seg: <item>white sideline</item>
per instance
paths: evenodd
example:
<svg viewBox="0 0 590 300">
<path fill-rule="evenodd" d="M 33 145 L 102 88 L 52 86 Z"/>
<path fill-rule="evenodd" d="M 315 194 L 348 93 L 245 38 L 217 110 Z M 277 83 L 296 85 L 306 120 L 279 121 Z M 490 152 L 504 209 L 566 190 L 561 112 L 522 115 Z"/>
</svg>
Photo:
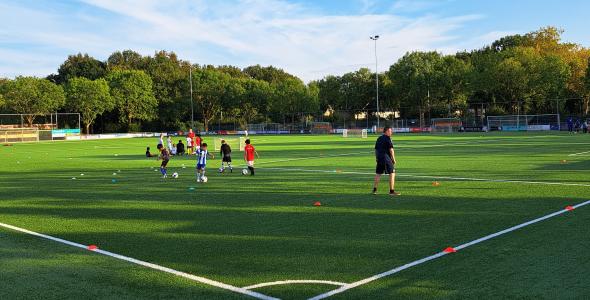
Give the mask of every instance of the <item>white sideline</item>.
<svg viewBox="0 0 590 300">
<path fill-rule="evenodd" d="M 379 279 L 399 272 L 412 267 L 441 257 L 450 254 L 443 251 L 433 255 L 420 259 L 404 265 L 376 275 L 342 286 L 340 288 L 321 294 L 309 299 L 310 300 L 317 300 L 326 298 Z M 453 248 L 457 251 L 474 245 L 496 237 L 519 229 L 529 225 L 537 223 L 564 213 L 569 212 L 568 208 L 541 217 L 509 228 L 483 237 L 455 247 Z M 590 200 L 573 206 L 574 209 L 590 204 Z"/>
<path fill-rule="evenodd" d="M 265 300 L 278 300 L 278 298 L 271 297 L 263 294 L 251 291 L 247 289 L 234 286 L 220 282 L 179 271 L 169 268 L 121 255 L 100 249 L 92 250 L 91 251 L 111 257 L 160 271 L 168 273 L 191 280 L 223 289 L 257 298 Z M 14 226 L 2 223 L 0 223 L 0 226 L 20 232 L 47 239 L 68 245 L 88 250 L 88 246 L 73 242 L 28 230 Z"/>
<path fill-rule="evenodd" d="M 585 154 L 590 153 L 590 151 L 586 151 L 584 152 L 577 153 L 571 154 L 567 155 L 569 156 L 575 156 Z"/>
<path fill-rule="evenodd" d="M 330 281 L 322 280 L 282 280 L 284 281 L 279 281 L 262 283 L 244 287 L 243 288 L 248 290 L 253 289 L 264 287 L 277 285 L 298 284 L 322 284 L 331 285 L 342 286 L 346 285 L 346 283 Z"/>
<path fill-rule="evenodd" d="M 590 187 L 590 184 L 574 183 L 553 182 L 533 181 L 529 181 L 506 179 L 489 179 L 477 178 L 455 177 L 443 176 L 425 175 L 403 174 L 397 174 L 397 177 L 423 178 L 436 179 L 443 179 L 461 181 L 471 181 L 494 182 L 512 183 L 531 184 L 548 185 L 569 186 L 573 186 Z M 261 169 L 287 171 L 311 172 L 322 173 L 337 173 L 342 174 L 365 175 L 375 175 L 374 173 L 368 172 L 358 172 L 346 171 L 326 170 L 303 169 L 293 168 L 283 168 L 261 167 Z"/>
</svg>

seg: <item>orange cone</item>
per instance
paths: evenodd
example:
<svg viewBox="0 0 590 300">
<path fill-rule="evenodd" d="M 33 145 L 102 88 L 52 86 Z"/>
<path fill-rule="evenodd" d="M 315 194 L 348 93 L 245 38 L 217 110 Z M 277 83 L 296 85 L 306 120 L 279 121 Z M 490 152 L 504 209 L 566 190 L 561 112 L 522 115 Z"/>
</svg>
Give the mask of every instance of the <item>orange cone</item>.
<svg viewBox="0 0 590 300">
<path fill-rule="evenodd" d="M 432 184 L 432 186 L 436 187 L 440 186 L 440 183 L 438 181 L 434 181 Z"/>
<path fill-rule="evenodd" d="M 314 203 L 314 206 L 321 206 L 322 205 L 321 202 L 317 201 Z"/>
</svg>

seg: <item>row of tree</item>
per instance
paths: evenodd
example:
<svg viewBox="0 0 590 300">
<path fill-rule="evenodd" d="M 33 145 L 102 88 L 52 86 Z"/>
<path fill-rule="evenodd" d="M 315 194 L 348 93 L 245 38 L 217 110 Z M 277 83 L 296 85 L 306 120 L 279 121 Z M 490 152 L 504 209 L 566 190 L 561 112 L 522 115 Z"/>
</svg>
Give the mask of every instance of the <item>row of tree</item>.
<svg viewBox="0 0 590 300">
<path fill-rule="evenodd" d="M 534 114 L 558 112 L 572 114 L 588 115 L 590 96 L 590 50 L 576 44 L 560 42 L 562 31 L 552 27 L 547 27 L 528 34 L 507 36 L 482 49 L 445 56 L 435 52 L 416 52 L 408 53 L 390 67 L 388 71 L 379 75 L 379 93 L 380 105 L 387 110 L 399 111 L 402 116 L 424 119 L 426 111 L 437 117 L 465 117 L 476 110 L 471 108 L 485 107 L 486 113 L 493 115 L 524 113 Z M 320 102 L 323 108 L 330 107 L 341 110 L 361 110 L 374 108 L 375 80 L 367 69 L 363 69 L 340 76 L 329 76 L 317 82 L 320 89 Z"/>
<path fill-rule="evenodd" d="M 58 111 L 80 113 L 86 132 L 99 131 L 176 130 L 189 128 L 193 117 L 207 131 L 213 121 L 233 122 L 244 128 L 251 122 L 299 122 L 323 116 L 325 111 L 336 111 L 330 118 L 349 118 L 360 110 L 369 114 L 376 112 L 376 78 L 379 82 L 379 103 L 382 111 L 396 111 L 403 117 L 425 119 L 425 114 L 442 117 L 466 117 L 474 111 L 468 108 L 485 107 L 488 114 L 568 112 L 587 115 L 590 109 L 590 50 L 575 44 L 561 42 L 561 31 L 551 26 L 528 34 L 507 36 L 482 49 L 448 55 L 432 52 L 411 52 L 402 57 L 385 72 L 376 75 L 366 68 L 339 76 L 330 76 L 305 84 L 297 77 L 274 67 L 251 66 L 243 69 L 232 66 L 193 65 L 177 58 L 174 53 L 161 51 L 152 56 L 143 56 L 131 50 L 113 53 L 106 61 L 100 61 L 85 54 L 72 55 L 59 67 L 58 72 L 45 78 L 19 77 L 12 80 L 0 78 L 0 102 L 3 112 L 30 114 L 26 121 L 32 125 L 35 117 Z M 554 99 L 566 99 L 559 102 Z"/>
</svg>

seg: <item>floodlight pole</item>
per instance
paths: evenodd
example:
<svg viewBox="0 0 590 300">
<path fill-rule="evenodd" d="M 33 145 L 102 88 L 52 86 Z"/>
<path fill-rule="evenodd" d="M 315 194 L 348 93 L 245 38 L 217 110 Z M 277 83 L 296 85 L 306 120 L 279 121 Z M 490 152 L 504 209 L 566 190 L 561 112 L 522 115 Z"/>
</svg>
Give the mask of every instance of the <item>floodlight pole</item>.
<svg viewBox="0 0 590 300">
<path fill-rule="evenodd" d="M 371 36 L 370 39 L 374 41 L 375 65 L 375 71 L 376 91 L 376 106 L 377 126 L 377 131 L 379 127 L 379 88 L 378 71 L 378 67 L 377 46 L 377 40 L 379 39 L 379 35 L 374 35 L 376 36 Z"/>
<path fill-rule="evenodd" d="M 190 92 L 191 110 L 191 129 L 195 130 L 194 129 L 194 112 L 193 95 L 192 76 L 192 62 L 189 67 L 189 76 Z"/>
</svg>

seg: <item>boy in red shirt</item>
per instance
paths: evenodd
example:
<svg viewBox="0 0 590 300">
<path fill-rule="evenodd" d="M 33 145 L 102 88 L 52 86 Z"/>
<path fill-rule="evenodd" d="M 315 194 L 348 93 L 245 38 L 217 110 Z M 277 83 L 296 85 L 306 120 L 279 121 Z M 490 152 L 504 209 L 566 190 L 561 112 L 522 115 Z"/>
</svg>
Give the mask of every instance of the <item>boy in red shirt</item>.
<svg viewBox="0 0 590 300">
<path fill-rule="evenodd" d="M 202 142 L 202 138 L 201 138 L 200 134 L 196 134 L 194 139 L 193 140 L 194 145 L 195 153 L 199 151 L 201 147 Z"/>
<path fill-rule="evenodd" d="M 255 149 L 253 145 L 252 146 L 249 138 L 245 142 L 246 145 L 244 149 L 244 159 L 247 163 L 248 168 L 252 177 L 254 174 L 254 156 L 256 155 L 257 159 L 259 156 Z"/>
</svg>

